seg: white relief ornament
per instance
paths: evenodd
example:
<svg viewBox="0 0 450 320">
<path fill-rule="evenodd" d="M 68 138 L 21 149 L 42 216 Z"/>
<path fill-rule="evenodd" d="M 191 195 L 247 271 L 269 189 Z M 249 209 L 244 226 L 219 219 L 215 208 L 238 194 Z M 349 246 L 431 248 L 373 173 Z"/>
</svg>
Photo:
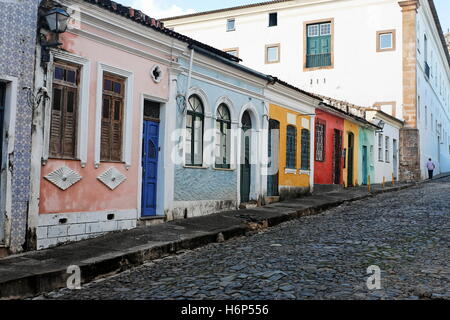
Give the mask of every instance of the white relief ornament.
<svg viewBox="0 0 450 320">
<path fill-rule="evenodd" d="M 126 176 L 116 169 L 112 167 L 106 171 L 101 175 L 97 178 L 99 180 L 112 190 L 114 190 L 115 189 L 127 179 Z"/>
<path fill-rule="evenodd" d="M 82 179 L 82 178 L 78 173 L 71 169 L 67 167 L 62 167 L 48 174 L 45 178 L 46 179 L 64 191 L 66 190 L 75 184 Z"/>
</svg>

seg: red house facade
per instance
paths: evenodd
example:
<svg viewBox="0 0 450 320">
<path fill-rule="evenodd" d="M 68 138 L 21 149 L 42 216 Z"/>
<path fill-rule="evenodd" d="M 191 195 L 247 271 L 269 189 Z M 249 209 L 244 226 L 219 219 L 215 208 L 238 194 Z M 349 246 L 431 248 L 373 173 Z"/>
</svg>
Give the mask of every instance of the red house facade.
<svg viewBox="0 0 450 320">
<path fill-rule="evenodd" d="M 314 184 L 329 184 L 343 184 L 343 171 L 345 160 L 343 157 L 343 143 L 344 119 L 331 112 L 328 112 L 321 108 L 316 108 L 315 133 L 315 163 Z"/>
</svg>

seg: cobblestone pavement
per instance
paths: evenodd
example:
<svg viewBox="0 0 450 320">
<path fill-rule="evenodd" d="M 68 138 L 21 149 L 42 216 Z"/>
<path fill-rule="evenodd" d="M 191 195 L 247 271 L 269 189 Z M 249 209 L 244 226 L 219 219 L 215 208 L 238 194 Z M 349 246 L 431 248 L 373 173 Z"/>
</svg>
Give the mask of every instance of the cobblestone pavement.
<svg viewBox="0 0 450 320">
<path fill-rule="evenodd" d="M 85 286 L 80 290 L 70 291 L 66 289 L 39 297 L 56 299 L 258 299 L 450 299 L 449 249 L 450 245 L 450 177 L 442 180 L 398 192 L 383 194 L 370 199 L 346 204 L 316 216 L 307 217 L 280 225 L 252 236 L 214 244 L 195 250 L 168 257 Z M 381 290 L 368 291 L 366 283 L 368 277 L 367 268 L 374 264 L 381 268 Z"/>
</svg>

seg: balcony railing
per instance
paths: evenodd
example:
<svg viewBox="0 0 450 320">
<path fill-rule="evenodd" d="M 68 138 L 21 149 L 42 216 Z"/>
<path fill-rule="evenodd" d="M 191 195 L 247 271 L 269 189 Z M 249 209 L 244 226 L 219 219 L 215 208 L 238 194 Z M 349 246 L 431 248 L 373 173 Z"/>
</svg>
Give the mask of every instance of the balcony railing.
<svg viewBox="0 0 450 320">
<path fill-rule="evenodd" d="M 425 73 L 427 78 L 429 79 L 430 77 L 430 67 L 426 61 L 425 64 Z"/>
<path fill-rule="evenodd" d="M 323 54 L 307 55 L 306 67 L 309 68 L 331 66 L 331 53 L 327 53 Z"/>
</svg>

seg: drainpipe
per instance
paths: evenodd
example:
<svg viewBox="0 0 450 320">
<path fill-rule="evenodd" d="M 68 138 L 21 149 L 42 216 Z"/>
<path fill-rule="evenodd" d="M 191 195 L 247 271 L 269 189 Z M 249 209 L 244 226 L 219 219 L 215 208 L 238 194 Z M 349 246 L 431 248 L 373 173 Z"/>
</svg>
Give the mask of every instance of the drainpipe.
<svg viewBox="0 0 450 320">
<path fill-rule="evenodd" d="M 194 55 L 194 48 L 191 48 L 190 61 L 188 77 L 187 86 L 185 93 L 185 100 L 186 104 L 184 112 L 185 111 L 187 110 L 188 97 L 189 99 L 188 95 L 191 84 L 192 74 L 193 65 Z"/>
</svg>

